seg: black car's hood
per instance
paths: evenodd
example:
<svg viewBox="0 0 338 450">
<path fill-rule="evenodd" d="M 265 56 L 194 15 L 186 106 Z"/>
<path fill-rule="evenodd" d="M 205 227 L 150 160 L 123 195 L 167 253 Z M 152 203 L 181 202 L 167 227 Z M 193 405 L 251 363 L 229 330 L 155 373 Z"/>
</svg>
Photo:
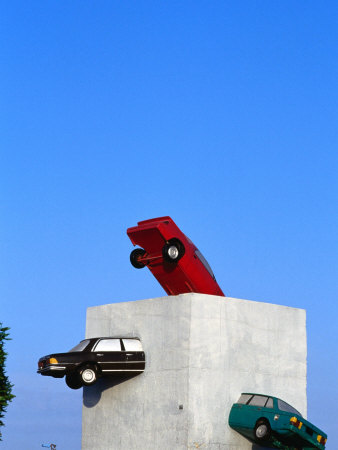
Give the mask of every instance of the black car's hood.
<svg viewBox="0 0 338 450">
<path fill-rule="evenodd" d="M 43 361 L 50 358 L 54 358 L 59 359 L 73 357 L 74 355 L 78 355 L 85 352 L 66 352 L 64 353 L 55 353 L 46 355 L 40 358 L 39 361 Z"/>
</svg>

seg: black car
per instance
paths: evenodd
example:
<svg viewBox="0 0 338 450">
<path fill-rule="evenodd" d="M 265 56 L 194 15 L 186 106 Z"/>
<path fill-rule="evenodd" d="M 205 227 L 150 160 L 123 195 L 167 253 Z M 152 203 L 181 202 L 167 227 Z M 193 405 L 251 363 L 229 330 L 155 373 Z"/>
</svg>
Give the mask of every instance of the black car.
<svg viewBox="0 0 338 450">
<path fill-rule="evenodd" d="M 102 376 L 118 374 L 135 375 L 143 372 L 145 367 L 145 355 L 143 351 L 141 342 L 138 338 L 110 337 L 100 337 L 82 340 L 79 344 L 66 353 L 58 353 L 45 356 L 39 359 L 37 372 L 45 376 L 51 376 L 57 378 L 62 378 L 65 374 L 66 378 L 66 384 L 73 389 L 77 389 L 84 385 L 88 386 L 94 384 L 98 378 Z"/>
</svg>

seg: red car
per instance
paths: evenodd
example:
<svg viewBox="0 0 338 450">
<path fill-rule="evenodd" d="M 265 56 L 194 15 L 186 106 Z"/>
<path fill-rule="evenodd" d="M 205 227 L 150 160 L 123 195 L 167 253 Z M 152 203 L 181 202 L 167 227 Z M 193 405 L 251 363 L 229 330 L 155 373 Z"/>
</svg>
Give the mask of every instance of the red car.
<svg viewBox="0 0 338 450">
<path fill-rule="evenodd" d="M 134 267 L 139 269 L 147 266 L 152 273 L 167 293 L 169 295 L 175 295 L 192 292 L 221 296 L 225 296 L 221 289 L 217 283 L 214 275 L 209 265 L 203 256 L 189 238 L 185 236 L 169 216 L 140 221 L 136 227 L 128 228 L 127 233 L 133 244 L 142 247 L 133 250 L 130 255 L 130 259 L 131 263 Z"/>
</svg>

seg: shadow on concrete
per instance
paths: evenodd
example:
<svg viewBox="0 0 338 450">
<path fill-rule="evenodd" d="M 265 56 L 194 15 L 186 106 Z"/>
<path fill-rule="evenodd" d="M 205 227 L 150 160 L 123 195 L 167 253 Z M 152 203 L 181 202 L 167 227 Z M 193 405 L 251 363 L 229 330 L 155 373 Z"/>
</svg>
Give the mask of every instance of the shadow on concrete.
<svg viewBox="0 0 338 450">
<path fill-rule="evenodd" d="M 134 374 L 130 375 L 121 375 L 109 377 L 103 377 L 98 379 L 96 383 L 92 386 L 83 386 L 83 405 L 88 408 L 96 406 L 100 400 L 102 395 L 102 392 L 109 389 L 137 376 L 139 374 Z"/>
<path fill-rule="evenodd" d="M 252 446 L 252 450 L 270 450 L 275 447 L 264 447 L 257 444 L 253 444 Z"/>
</svg>

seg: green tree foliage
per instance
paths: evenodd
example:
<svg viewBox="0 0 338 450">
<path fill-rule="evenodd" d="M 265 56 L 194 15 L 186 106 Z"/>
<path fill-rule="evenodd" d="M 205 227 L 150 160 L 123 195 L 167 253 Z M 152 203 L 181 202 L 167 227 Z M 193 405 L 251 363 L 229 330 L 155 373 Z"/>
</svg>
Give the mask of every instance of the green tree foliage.
<svg viewBox="0 0 338 450">
<path fill-rule="evenodd" d="M 1 322 L 0 325 L 0 427 L 4 426 L 4 422 L 2 420 L 4 417 L 4 413 L 6 412 L 6 408 L 8 404 L 14 397 L 12 393 L 12 389 L 13 385 L 9 382 L 8 378 L 5 373 L 5 365 L 7 353 L 4 350 L 4 341 L 9 339 L 8 327 L 3 327 Z M 1 430 L 0 432 L 0 442 L 2 439 Z"/>
</svg>

